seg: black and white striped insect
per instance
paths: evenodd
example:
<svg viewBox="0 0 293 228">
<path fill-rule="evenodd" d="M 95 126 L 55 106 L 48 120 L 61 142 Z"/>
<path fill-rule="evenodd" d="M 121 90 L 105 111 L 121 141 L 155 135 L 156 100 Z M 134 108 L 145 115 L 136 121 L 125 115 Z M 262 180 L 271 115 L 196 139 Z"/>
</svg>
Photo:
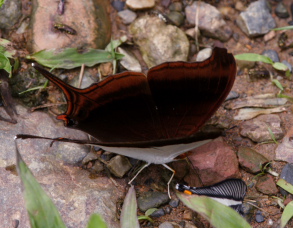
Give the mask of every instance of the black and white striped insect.
<svg viewBox="0 0 293 228">
<path fill-rule="evenodd" d="M 176 184 L 176 187 L 175 187 L 178 191 L 183 192 L 190 195 L 193 194 L 208 196 L 213 199 L 223 204 L 232 208 L 238 212 L 238 213 L 243 214 L 242 208 L 242 204 L 247 191 L 247 187 L 244 181 L 240 179 L 228 179 L 214 185 L 205 187 L 191 187 L 186 185 L 180 184 Z"/>
</svg>

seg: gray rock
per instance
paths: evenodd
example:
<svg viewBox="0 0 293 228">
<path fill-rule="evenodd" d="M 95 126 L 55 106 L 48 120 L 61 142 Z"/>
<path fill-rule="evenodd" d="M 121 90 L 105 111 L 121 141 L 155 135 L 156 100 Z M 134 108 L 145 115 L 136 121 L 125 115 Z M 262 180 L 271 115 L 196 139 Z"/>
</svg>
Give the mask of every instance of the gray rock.
<svg viewBox="0 0 293 228">
<path fill-rule="evenodd" d="M 111 159 L 107 165 L 107 166 L 111 173 L 118 177 L 122 177 L 130 170 L 132 166 L 126 157 L 119 155 L 118 155 Z"/>
<path fill-rule="evenodd" d="M 240 14 L 236 21 L 237 24 L 240 28 L 247 36 L 251 37 L 255 37 L 266 34 L 267 33 L 272 29 L 276 27 L 276 23 L 274 19 L 270 13 L 269 3 L 265 0 L 258 0 L 258 1 L 251 3 L 247 9 L 247 10 L 241 13 Z"/>
<path fill-rule="evenodd" d="M 275 11 L 276 15 L 280 18 L 289 18 L 289 16 L 290 16 L 288 11 L 284 4 L 285 3 L 279 2 L 275 9 Z"/>
<path fill-rule="evenodd" d="M 264 218 L 261 211 L 258 210 L 256 213 L 256 214 L 255 218 L 256 222 L 260 223 L 264 222 Z"/>
<path fill-rule="evenodd" d="M 22 14 L 21 9 L 21 1 L 15 0 L 8 0 L 10 1 L 5 1 L 3 5 L 0 9 L 0 28 L 3 29 L 11 29 L 19 20 Z"/>
<path fill-rule="evenodd" d="M 118 11 L 118 12 L 123 10 L 125 5 L 125 4 L 126 3 L 121 0 L 115 0 L 111 2 L 111 4 L 113 7 L 114 8 Z"/>
<path fill-rule="evenodd" d="M 227 41 L 232 35 L 232 31 L 230 27 L 229 27 L 223 19 L 221 13 L 213 6 L 209 4 L 202 2 L 196 1 L 191 5 L 186 7 L 185 9 L 186 17 L 188 21 L 191 25 L 195 25 L 196 14 L 197 12 L 199 13 L 198 18 L 198 27 L 204 36 L 205 36 L 221 40 L 222 41 Z"/>
<path fill-rule="evenodd" d="M 169 61 L 186 61 L 188 56 L 189 50 L 189 42 L 184 32 L 177 27 L 172 25 L 166 25 L 162 20 L 157 17 L 152 17 L 147 15 L 142 17 L 135 20 L 130 26 L 130 32 L 133 36 L 134 41 L 139 47 L 142 54 L 144 60 L 148 66 L 148 67 L 152 67 L 164 62 Z"/>
<path fill-rule="evenodd" d="M 272 59 L 274 63 L 275 62 L 279 62 L 280 60 L 278 54 L 275 50 L 269 49 L 265 50 L 262 52 L 262 55 L 266 56 Z"/>
<path fill-rule="evenodd" d="M 270 114 L 268 115 L 262 115 L 252 120 L 247 121 L 242 124 L 240 134 L 245 137 L 249 138 L 255 142 L 262 142 L 271 141 L 272 139 L 269 131 L 268 128 L 270 128 L 274 135 L 276 139 L 277 140 L 281 139 L 285 136 L 281 127 L 281 120 L 279 116 L 274 114 Z"/>
<path fill-rule="evenodd" d="M 127 25 L 130 24 L 136 19 L 137 15 L 137 14 L 130 10 L 126 9 L 127 10 L 120 11 L 118 14 L 118 15 L 122 20 L 123 23 Z"/>
<path fill-rule="evenodd" d="M 280 173 L 280 178 L 285 180 L 289 183 L 293 185 L 293 164 L 291 163 L 287 164 L 286 164 L 282 170 L 281 175 Z M 288 195 L 288 192 L 282 188 L 280 186 L 280 190 L 281 194 L 282 194 L 286 196 Z"/>
<path fill-rule="evenodd" d="M 149 216 L 157 218 L 161 217 L 165 215 L 165 211 L 163 209 L 159 209 L 155 211 Z"/>
<path fill-rule="evenodd" d="M 59 210 L 64 221 L 68 227 L 86 227 L 89 216 L 93 213 L 98 213 L 102 215 L 109 227 L 118 228 L 120 223 L 115 220 L 116 201 L 121 196 L 121 192 L 117 190 L 113 183 L 106 177 L 99 177 L 99 181 L 90 179 L 87 171 L 81 169 L 77 166 L 87 154 L 89 150 L 88 147 L 70 143 L 56 142 L 50 147 L 51 141 L 47 140 L 28 139 L 24 140 L 17 139 L 17 143 L 20 153 L 37 180 L 52 199 Z M 0 189 L 0 201 L 3 203 L 0 209 L 1 219 L 1 227 L 11 227 L 12 221 L 19 220 L 19 227 L 26 228 L 30 227 L 21 189 L 20 179 L 12 172 L 7 171 L 5 168 L 15 165 L 16 161 L 15 155 L 14 136 L 19 133 L 53 137 L 65 137 L 86 140 L 88 136 L 80 131 L 71 129 L 64 127 L 62 123 L 56 121 L 47 114 L 42 112 L 36 112 L 30 113 L 23 107 L 17 105 L 18 119 L 18 124 L 10 124 L 6 122 L 0 121 L 0 135 L 0 175 L 5 187 Z"/>
<path fill-rule="evenodd" d="M 156 208 L 161 206 L 162 205 L 166 204 L 170 200 L 167 193 L 157 192 L 145 192 L 139 197 L 137 201 L 139 209 L 144 212 L 149 209 L 152 208 Z"/>
<path fill-rule="evenodd" d="M 180 200 L 178 199 L 171 199 L 169 203 L 170 206 L 174 208 L 178 207 L 180 202 Z"/>
</svg>

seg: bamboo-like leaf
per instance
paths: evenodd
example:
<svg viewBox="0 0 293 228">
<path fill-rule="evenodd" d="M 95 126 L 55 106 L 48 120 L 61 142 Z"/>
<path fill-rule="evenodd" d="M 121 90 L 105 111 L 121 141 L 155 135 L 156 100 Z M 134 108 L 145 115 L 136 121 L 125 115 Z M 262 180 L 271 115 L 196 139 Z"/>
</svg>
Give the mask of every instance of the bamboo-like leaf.
<svg viewBox="0 0 293 228">
<path fill-rule="evenodd" d="M 124 201 L 121 213 L 120 220 L 121 228 L 138 228 L 140 227 L 138 222 L 137 215 L 137 207 L 136 196 L 134 188 L 134 186 L 131 186 L 124 200 Z"/>
<path fill-rule="evenodd" d="M 280 62 L 276 62 L 272 64 L 273 67 L 278 70 L 283 71 L 287 71 L 288 69 L 288 67 L 284 64 Z"/>
<path fill-rule="evenodd" d="M 107 226 L 102 217 L 98 214 L 92 214 L 89 221 L 87 225 L 87 228 L 107 228 Z"/>
<path fill-rule="evenodd" d="M 64 224 L 58 211 L 52 201 L 43 190 L 40 185 L 35 179 L 33 175 L 23 160 L 18 150 L 17 145 L 15 142 L 16 148 L 17 169 L 23 185 L 23 192 L 29 217 L 31 226 L 31 228 L 66 228 L 65 224 Z"/>
<path fill-rule="evenodd" d="M 278 187 L 279 186 L 290 193 L 293 194 L 293 185 L 292 185 L 285 180 L 283 179 L 279 179 L 277 183 Z"/>
<path fill-rule="evenodd" d="M 275 84 L 282 92 L 284 89 L 282 85 L 277 79 L 273 79 L 272 81 L 274 85 Z"/>
<path fill-rule="evenodd" d="M 75 48 L 65 48 L 67 49 L 57 50 L 53 49 L 51 50 L 43 50 L 35 53 L 25 57 L 35 61 L 42 65 L 52 68 L 59 68 L 70 69 L 74 68 L 79 67 L 83 64 L 89 67 L 93 66 L 99 63 L 107 62 L 111 61 L 115 59 L 117 60 L 122 59 L 123 55 L 115 52 L 113 57 L 111 52 L 103 50 L 94 49 L 90 49 L 84 50 L 80 52 Z"/>
<path fill-rule="evenodd" d="M 240 54 L 233 56 L 236 57 L 234 58 L 238 60 L 253 61 L 258 61 L 270 64 L 273 64 L 273 61 L 268 57 L 263 55 L 252 53 L 242 53 L 244 54 Z"/>
<path fill-rule="evenodd" d="M 286 225 L 293 216 L 293 201 L 291 201 L 285 208 L 282 214 L 281 219 L 281 226 L 282 228 L 286 226 Z"/>
<path fill-rule="evenodd" d="M 282 27 L 271 29 L 276 31 L 283 30 L 292 30 L 293 28 L 293 26 L 284 26 L 286 27 Z"/>
<path fill-rule="evenodd" d="M 188 195 L 180 193 L 177 193 L 177 195 L 182 202 L 188 207 L 193 210 L 197 212 L 207 219 L 211 223 L 213 227 L 220 228 L 251 228 L 251 227 L 244 218 L 243 218 L 234 210 L 229 207 L 222 204 L 208 197 L 204 196 L 192 195 Z"/>
</svg>

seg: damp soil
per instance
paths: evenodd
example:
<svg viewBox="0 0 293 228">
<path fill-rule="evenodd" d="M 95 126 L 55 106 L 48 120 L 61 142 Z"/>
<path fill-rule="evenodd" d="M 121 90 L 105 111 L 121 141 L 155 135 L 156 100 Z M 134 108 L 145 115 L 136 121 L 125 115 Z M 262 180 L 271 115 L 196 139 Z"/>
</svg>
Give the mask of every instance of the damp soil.
<svg viewBox="0 0 293 228">
<path fill-rule="evenodd" d="M 245 36 L 236 25 L 235 21 L 237 14 L 225 18 L 227 23 L 233 31 L 239 35 L 239 40 L 231 39 L 223 45 L 234 54 L 238 54 L 248 52 L 261 54 L 264 49 L 273 49 L 277 51 L 281 60 L 288 60 L 293 58 L 288 54 L 293 50 L 291 49 L 283 51 L 278 47 L 278 38 L 280 33 L 278 31 L 274 38 L 266 43 L 264 42 L 262 37 L 251 39 Z M 266 93 L 272 93 L 276 94 L 280 91 L 277 87 L 272 85 L 268 86 L 268 79 L 252 81 L 250 80 L 246 71 L 238 70 L 238 74 L 232 90 L 237 92 L 242 97 Z M 136 189 L 140 192 L 154 190 L 160 190 L 165 191 L 166 187 L 166 180 L 169 175 L 168 171 L 159 166 L 151 165 L 139 175 L 135 182 Z M 226 118 L 230 121 L 235 128 L 229 130 L 225 135 L 225 139 L 236 151 L 239 146 L 247 146 L 255 148 L 269 158 L 274 158 L 272 153 L 275 149 L 277 144 L 257 144 L 245 138 L 240 142 L 235 140 L 240 138 L 238 125 L 241 122 L 233 120 L 233 115 L 236 115 L 235 111 L 225 111 Z M 265 222 L 258 224 L 253 218 L 251 223 L 252 227 L 269 227 L 268 221 L 271 219 L 276 222 L 280 219 L 283 210 L 277 205 L 273 199 L 265 195 L 260 194 L 255 188 L 249 188 L 247 196 L 257 196 L 260 198 L 258 206 L 265 212 Z M 13 42 L 17 50 L 20 57 L 24 57 L 28 52 L 26 45 L 27 39 L 23 34 L 19 35 L 13 30 L 2 32 L 2 37 Z M 163 222 L 167 221 L 179 223 L 182 219 L 182 214 L 187 208 L 180 204 L 179 208 L 172 208 L 171 213 L 159 218 L 154 219 L 155 223 L 151 226 L 148 222 L 142 222 L 142 227 L 156 227 Z M 127 30 L 127 26 L 123 24 L 117 15 L 117 11 L 111 7 L 110 13 L 112 22 L 112 36 L 114 39 L 126 34 L 130 37 Z M 50 102 L 60 101 L 60 92 L 50 85 L 45 93 L 49 93 Z M 282 120 L 285 133 L 292 126 L 293 122 L 286 121 L 287 116 L 292 114 L 291 107 L 287 113 L 282 113 L 278 114 Z M 236 2 L 227 0 L 219 1 L 208 1 L 217 8 L 224 7 L 234 7 Z M 283 80 L 287 96 L 293 96 L 293 84 L 291 80 Z M 286 163 L 282 162 L 273 161 L 271 165 L 276 172 L 279 174 Z M 116 179 L 120 190 L 126 193 L 128 189 L 125 184 L 125 179 Z M 211 227 L 206 221 L 199 216 L 193 217 L 199 220 L 195 223 L 200 227 Z M 242 178 L 248 184 L 255 176 L 241 170 Z M 287 26 L 288 20 L 280 19 L 273 13 L 275 19 L 278 27 Z M 28 65 L 22 58 L 20 72 L 24 72 L 28 71 Z M 26 20 L 30 18 L 31 11 L 23 9 L 23 15 L 22 20 Z M 203 38 L 203 43 L 213 43 L 217 41 L 207 38 Z M 166 14 L 166 9 L 160 6 L 157 1 L 156 8 Z M 62 111 L 55 108 L 48 110 L 55 114 Z M 143 15 L 150 12 L 146 11 L 137 12 L 138 15 Z M 284 0 L 283 3 L 288 6 L 292 0 Z M 69 71 L 69 78 L 77 73 L 74 71 Z M 47 104 L 46 96 L 43 96 L 42 104 Z M 218 111 L 217 116 L 224 112 L 223 107 Z M 30 1 L 22 0 L 23 4 L 27 5 Z M 242 1 L 247 6 L 251 1 Z M 181 27 L 184 29 L 189 26 L 185 24 Z M 273 6 L 273 11 L 276 3 L 272 0 Z M 292 221 L 287 227 L 293 227 Z M 279 193 L 275 196 L 282 198 Z M 119 208 L 117 205 L 117 213 L 119 214 Z M 289 32 L 292 38 L 292 31 Z M 145 66 L 143 61 L 141 65 Z M 274 71 L 272 68 L 268 70 Z M 172 193 L 173 197 L 176 194 Z M 195 41 L 190 40 L 191 43 Z"/>
</svg>

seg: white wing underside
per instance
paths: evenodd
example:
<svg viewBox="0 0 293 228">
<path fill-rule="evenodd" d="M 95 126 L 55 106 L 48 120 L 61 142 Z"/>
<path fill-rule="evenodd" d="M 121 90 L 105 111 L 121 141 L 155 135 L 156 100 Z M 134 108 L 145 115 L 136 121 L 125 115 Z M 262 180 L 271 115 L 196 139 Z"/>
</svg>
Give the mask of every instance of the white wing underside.
<svg viewBox="0 0 293 228">
<path fill-rule="evenodd" d="M 103 149 L 107 151 L 134 158 L 140 160 L 146 161 L 147 163 L 158 164 L 163 164 L 171 162 L 175 158 L 181 154 L 200 146 L 205 144 L 211 141 L 211 139 L 200 141 L 185 144 L 169 145 L 164 146 L 160 147 L 142 148 L 124 147 L 114 147 L 100 146 Z M 99 145 L 94 144 L 96 145 L 94 146 L 99 146 Z"/>
</svg>

